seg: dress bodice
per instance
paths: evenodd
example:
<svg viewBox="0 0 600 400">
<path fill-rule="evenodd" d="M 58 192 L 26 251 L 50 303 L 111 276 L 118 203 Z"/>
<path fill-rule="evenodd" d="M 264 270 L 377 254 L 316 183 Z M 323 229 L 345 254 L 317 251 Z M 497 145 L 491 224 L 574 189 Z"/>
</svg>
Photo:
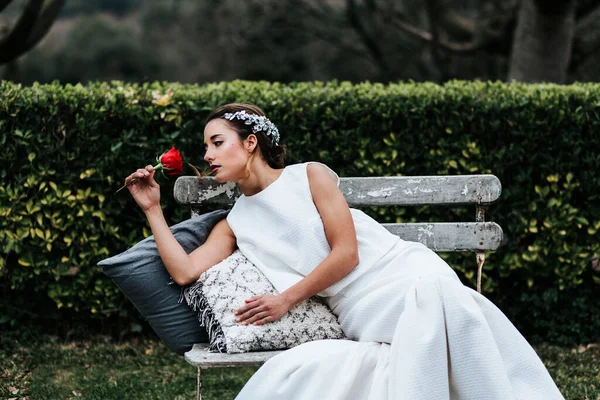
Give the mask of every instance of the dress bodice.
<svg viewBox="0 0 600 400">
<path fill-rule="evenodd" d="M 252 196 L 240 196 L 226 219 L 237 239 L 237 245 L 243 254 L 263 272 L 280 293 L 299 281 L 321 263 L 331 251 L 320 215 L 313 201 L 307 174 L 307 163 L 286 166 L 279 178 L 262 191 Z M 324 296 L 333 296 L 361 275 L 390 250 L 400 238 L 390 233 L 377 222 L 359 210 L 350 209 L 356 230 L 358 242 L 359 262 L 358 266 L 341 280 L 318 294 Z"/>
</svg>

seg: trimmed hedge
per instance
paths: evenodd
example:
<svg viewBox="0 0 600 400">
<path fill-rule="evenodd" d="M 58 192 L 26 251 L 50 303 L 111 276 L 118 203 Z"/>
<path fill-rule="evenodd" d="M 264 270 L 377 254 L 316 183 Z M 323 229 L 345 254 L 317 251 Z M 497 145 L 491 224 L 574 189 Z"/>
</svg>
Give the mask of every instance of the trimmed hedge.
<svg viewBox="0 0 600 400">
<path fill-rule="evenodd" d="M 69 318 L 91 323 L 105 320 L 136 321 L 137 313 L 95 265 L 100 259 L 122 251 L 150 233 L 143 214 L 127 193 L 113 194 L 131 171 L 154 161 L 155 156 L 175 144 L 194 165 L 203 165 L 202 123 L 212 108 L 232 101 L 250 101 L 262 106 L 278 127 L 288 148 L 288 164 L 318 158 L 345 176 L 418 175 L 492 173 L 499 177 L 504 188 L 499 202 L 489 208 L 486 219 L 498 222 L 505 232 L 505 243 L 499 251 L 487 255 L 482 289 L 531 340 L 564 343 L 597 341 L 600 330 L 599 273 L 593 270 L 591 258 L 600 252 L 600 196 L 598 172 L 600 168 L 600 84 L 534 85 L 453 81 L 442 86 L 430 83 L 352 84 L 344 82 L 283 84 L 262 82 L 233 81 L 199 86 L 173 83 L 125 84 L 120 82 L 62 86 L 58 84 L 24 87 L 3 81 L 0 86 L 0 177 L 0 284 L 3 294 L 0 324 L 15 326 L 25 320 L 44 325 Z M 474 220 L 474 209 L 417 207 L 367 210 L 381 221 Z M 466 283 L 474 287 L 476 264 L 473 254 L 444 254 Z M 164 212 L 172 224 L 190 215 L 171 198 L 173 182 L 162 179 Z"/>
</svg>

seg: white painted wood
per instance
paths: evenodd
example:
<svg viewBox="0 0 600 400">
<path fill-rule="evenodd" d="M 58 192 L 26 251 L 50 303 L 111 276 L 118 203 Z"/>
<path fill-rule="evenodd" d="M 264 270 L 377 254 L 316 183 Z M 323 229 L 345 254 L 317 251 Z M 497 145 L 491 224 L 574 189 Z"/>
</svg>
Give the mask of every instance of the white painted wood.
<svg viewBox="0 0 600 400">
<path fill-rule="evenodd" d="M 500 245 L 502 240 L 503 234 L 502 228 L 497 224 L 492 222 L 482 223 L 468 223 L 464 222 L 446 223 L 435 222 L 437 223 L 415 223 L 381 224 L 387 229 L 404 240 L 418 242 L 422 243 L 431 249 L 437 252 L 476 251 L 492 251 L 497 249 Z"/>
<path fill-rule="evenodd" d="M 174 186 L 174 195 L 175 199 L 179 204 L 188 205 L 198 204 L 211 205 L 216 205 L 225 206 L 234 204 L 237 199 L 241 194 L 237 186 L 234 182 L 220 183 L 215 180 L 214 177 L 207 177 L 201 180 L 193 176 L 182 176 L 177 179 Z"/>
<path fill-rule="evenodd" d="M 459 176 L 430 176 L 408 177 L 374 177 L 342 178 L 340 182 L 340 188 L 351 206 L 422 205 L 432 204 L 441 205 L 482 204 L 490 204 L 497 200 L 501 192 L 501 187 L 499 179 L 493 175 L 463 175 Z"/>
<path fill-rule="evenodd" d="M 234 367 L 259 366 L 272 357 L 282 352 L 284 350 L 278 351 L 250 352 L 237 354 L 215 353 L 208 352 L 208 344 L 195 344 L 191 350 L 185 353 L 184 358 L 189 363 L 200 368 L 221 367 Z"/>
<path fill-rule="evenodd" d="M 452 252 L 456 251 L 460 252 L 469 251 L 477 252 L 484 251 L 496 251 L 501 244 L 503 236 L 502 228 L 497 224 L 493 222 L 485 222 L 481 223 L 471 222 L 458 222 L 454 223 L 434 222 L 428 223 L 383 223 L 382 225 L 394 234 L 407 241 L 420 242 L 436 252 Z M 202 211 L 193 208 L 193 217 L 202 214 Z"/>
<path fill-rule="evenodd" d="M 499 179 L 493 175 L 476 175 L 442 176 L 400 177 L 364 177 L 340 178 L 340 188 L 349 204 L 353 206 L 375 206 L 404 205 L 408 206 L 433 204 L 437 205 L 490 204 L 499 198 L 501 191 L 501 185 Z M 235 184 L 231 183 L 222 184 L 215 181 L 213 177 L 208 177 L 201 180 L 192 176 L 186 176 L 177 178 L 174 189 L 175 199 L 181 204 L 195 204 L 199 203 L 215 205 L 232 205 L 240 194 Z"/>
</svg>

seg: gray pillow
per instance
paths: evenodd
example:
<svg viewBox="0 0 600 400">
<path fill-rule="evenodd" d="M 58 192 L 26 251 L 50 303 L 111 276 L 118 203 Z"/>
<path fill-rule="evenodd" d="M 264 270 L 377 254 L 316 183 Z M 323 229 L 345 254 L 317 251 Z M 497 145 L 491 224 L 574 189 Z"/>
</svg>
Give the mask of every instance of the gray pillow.
<svg viewBox="0 0 600 400">
<path fill-rule="evenodd" d="M 234 311 L 244 304 L 244 300 L 260 294 L 277 294 L 276 290 L 263 273 L 237 249 L 232 255 L 203 273 L 196 283 L 183 289 L 182 297 L 188 305 L 197 311 L 200 322 L 208 331 L 210 342 L 209 350 L 213 352 L 230 353 L 240 353 L 252 351 L 286 349 L 309 341 L 327 339 L 341 339 L 345 337 L 335 315 L 315 296 L 294 306 L 279 320 L 258 326 L 235 323 Z"/>
<path fill-rule="evenodd" d="M 107 276 L 111 278 L 145 318 L 161 340 L 174 352 L 181 354 L 191 349 L 193 343 L 208 342 L 208 337 L 205 329 L 199 326 L 197 316 L 189 307 L 179 302 L 181 288 L 173 282 L 160 257 L 153 236 L 149 236 L 122 253 L 101 261 L 98 264 Z M 213 227 L 228 214 L 228 210 L 217 210 L 184 221 L 170 227 L 175 237 L 188 254 L 203 244 Z"/>
</svg>

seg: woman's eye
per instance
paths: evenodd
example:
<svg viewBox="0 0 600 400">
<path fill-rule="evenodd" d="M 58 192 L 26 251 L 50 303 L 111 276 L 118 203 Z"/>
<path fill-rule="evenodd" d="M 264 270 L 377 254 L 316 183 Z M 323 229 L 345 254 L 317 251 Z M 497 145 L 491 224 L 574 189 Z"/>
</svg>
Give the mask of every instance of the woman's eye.
<svg viewBox="0 0 600 400">
<path fill-rule="evenodd" d="M 214 144 L 217 148 L 218 147 L 224 142 L 220 141 L 215 141 Z"/>
</svg>

